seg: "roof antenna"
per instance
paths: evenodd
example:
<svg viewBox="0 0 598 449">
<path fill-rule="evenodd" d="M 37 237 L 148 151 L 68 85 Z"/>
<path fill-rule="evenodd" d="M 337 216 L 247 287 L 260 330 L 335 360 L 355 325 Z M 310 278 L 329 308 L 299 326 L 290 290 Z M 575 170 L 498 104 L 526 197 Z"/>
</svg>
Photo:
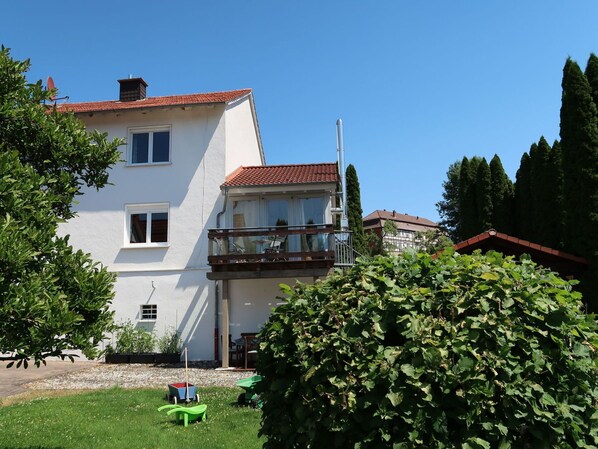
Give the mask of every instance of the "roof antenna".
<svg viewBox="0 0 598 449">
<path fill-rule="evenodd" d="M 348 223 L 347 208 L 347 196 L 345 172 L 344 159 L 343 128 L 343 124 L 342 119 L 339 118 L 336 123 L 337 127 L 337 150 L 339 170 L 341 176 L 342 198 L 341 226 L 341 230 L 345 231 L 349 229 Z"/>
</svg>

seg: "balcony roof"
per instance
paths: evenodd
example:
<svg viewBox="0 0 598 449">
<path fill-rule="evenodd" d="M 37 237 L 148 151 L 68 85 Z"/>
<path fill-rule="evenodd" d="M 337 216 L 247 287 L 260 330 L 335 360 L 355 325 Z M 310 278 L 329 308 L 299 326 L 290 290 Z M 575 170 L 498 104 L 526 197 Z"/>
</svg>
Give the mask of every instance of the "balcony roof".
<svg viewBox="0 0 598 449">
<path fill-rule="evenodd" d="M 316 163 L 314 164 L 301 164 L 258 166 L 240 167 L 228 176 L 222 187 L 272 186 L 279 185 L 307 184 L 322 183 L 338 183 L 339 177 L 336 163 Z"/>
</svg>

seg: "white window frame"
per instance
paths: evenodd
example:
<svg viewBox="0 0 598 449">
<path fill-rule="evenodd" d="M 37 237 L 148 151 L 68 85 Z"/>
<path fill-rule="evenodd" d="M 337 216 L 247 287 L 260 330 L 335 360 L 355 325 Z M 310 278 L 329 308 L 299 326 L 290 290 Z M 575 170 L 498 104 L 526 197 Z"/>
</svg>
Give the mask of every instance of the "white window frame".
<svg viewBox="0 0 598 449">
<path fill-rule="evenodd" d="M 127 153 L 127 157 L 126 166 L 132 167 L 154 165 L 167 165 L 172 163 L 172 125 L 160 125 L 162 126 L 136 127 L 128 128 Z M 169 134 L 168 157 L 168 161 L 153 162 L 153 140 L 152 136 L 154 132 L 163 132 L 168 130 Z M 145 133 L 149 133 L 148 146 L 148 162 L 136 163 L 132 163 L 133 151 L 133 134 L 143 134 Z"/>
<path fill-rule="evenodd" d="M 140 321 L 147 322 L 152 322 L 157 321 L 158 313 L 157 304 L 141 304 L 140 307 Z"/>
<path fill-rule="evenodd" d="M 125 221 L 124 244 L 124 248 L 145 248 L 168 247 L 170 244 L 170 239 L 171 235 L 170 231 L 171 215 L 169 209 L 169 203 L 151 203 L 147 204 L 125 204 Z M 151 237 L 151 213 L 166 213 L 168 222 L 167 227 L 167 242 L 154 242 L 148 241 Z M 148 214 L 146 234 L 146 243 L 131 243 L 131 215 L 136 214 L 144 214 L 142 213 Z"/>
</svg>

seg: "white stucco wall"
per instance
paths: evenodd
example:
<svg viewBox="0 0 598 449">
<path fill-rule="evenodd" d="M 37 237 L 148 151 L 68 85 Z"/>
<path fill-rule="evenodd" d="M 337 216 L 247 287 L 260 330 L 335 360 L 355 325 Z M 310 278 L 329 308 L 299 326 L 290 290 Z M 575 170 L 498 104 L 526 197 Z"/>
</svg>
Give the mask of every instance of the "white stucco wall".
<svg viewBox="0 0 598 449">
<path fill-rule="evenodd" d="M 237 339 L 245 332 L 258 332 L 267 320 L 273 308 L 277 307 L 284 300 L 277 298 L 283 296 L 279 286 L 281 283 L 289 285 L 294 285 L 297 280 L 309 284 L 313 283 L 313 277 L 294 279 L 289 278 L 273 279 L 245 280 L 239 280 L 229 281 L 229 314 L 230 332 L 232 339 Z"/>
<path fill-rule="evenodd" d="M 184 345 L 188 348 L 189 360 L 214 360 L 214 324 L 215 303 L 211 282 L 206 280 L 206 270 L 178 270 L 180 271 L 128 272 L 119 273 L 116 285 L 117 294 L 113 304 L 116 322 L 132 321 L 136 325 L 155 332 L 159 337 L 172 328 L 178 329 L 182 336 Z M 158 308 L 158 321 L 140 321 L 140 304 L 156 304 Z"/>
<path fill-rule="evenodd" d="M 76 248 L 83 249 L 118 275 L 112 307 L 117 321 L 129 320 L 138 326 L 153 330 L 160 336 L 170 327 L 177 327 L 188 347 L 190 360 L 214 360 L 215 300 L 214 283 L 206 279 L 208 248 L 207 230 L 216 226 L 216 215 L 222 208 L 223 199 L 220 188 L 225 179 L 226 135 L 224 115 L 225 105 L 199 106 L 186 110 L 179 108 L 86 115 L 81 116 L 89 129 L 97 129 L 114 137 L 127 138 L 131 127 L 171 126 L 171 164 L 160 165 L 129 166 L 122 161 L 111 170 L 110 181 L 113 185 L 107 186 L 99 191 L 89 190 L 76 199 L 80 202 L 74 208 L 79 216 L 60 226 L 60 234 L 70 234 L 70 242 Z M 165 202 L 169 207 L 168 247 L 132 247 L 127 241 L 125 205 Z M 141 304 L 157 304 L 159 318 L 154 322 L 140 322 L 140 308 Z M 127 146 L 121 148 L 123 161 L 127 159 Z M 239 158 L 249 157 L 252 161 L 259 157 L 243 153 Z"/>
<path fill-rule="evenodd" d="M 260 152 L 259 131 L 255 125 L 250 98 L 246 98 L 227 107 L 225 115 L 227 152 L 226 156 L 225 169 L 227 175 L 231 173 L 241 166 L 254 166 L 263 165 L 264 162 L 261 157 Z"/>
</svg>

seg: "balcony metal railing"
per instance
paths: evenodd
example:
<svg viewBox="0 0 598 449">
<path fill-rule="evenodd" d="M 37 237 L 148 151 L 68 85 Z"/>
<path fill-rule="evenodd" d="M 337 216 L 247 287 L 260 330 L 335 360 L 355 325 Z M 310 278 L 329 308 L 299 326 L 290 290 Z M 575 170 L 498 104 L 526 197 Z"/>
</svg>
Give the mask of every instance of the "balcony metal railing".
<svg viewBox="0 0 598 449">
<path fill-rule="evenodd" d="M 352 241 L 352 235 L 351 231 L 335 231 L 335 266 L 343 268 L 352 266 L 355 262 L 355 252 L 353 248 Z"/>
</svg>

